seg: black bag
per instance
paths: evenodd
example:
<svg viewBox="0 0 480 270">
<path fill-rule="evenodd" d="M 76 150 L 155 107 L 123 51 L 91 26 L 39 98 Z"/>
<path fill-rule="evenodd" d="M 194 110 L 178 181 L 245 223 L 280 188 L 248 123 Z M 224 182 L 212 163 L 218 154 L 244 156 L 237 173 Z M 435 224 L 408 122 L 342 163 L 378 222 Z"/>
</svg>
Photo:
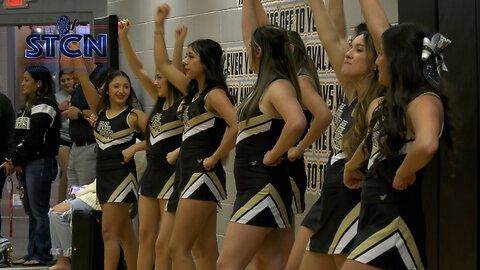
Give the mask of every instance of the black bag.
<svg viewBox="0 0 480 270">
<path fill-rule="evenodd" d="M 79 210 L 73 212 L 72 221 L 72 249 L 71 270 L 84 270 L 88 269 L 93 270 L 103 270 L 104 247 L 103 244 L 101 223 L 102 213 L 101 211 L 77 211 Z"/>
<path fill-rule="evenodd" d="M 80 210 L 73 211 L 72 220 L 72 249 L 71 270 L 103 270 L 104 248 L 102 234 L 102 212 L 94 210 L 90 211 Z M 123 253 L 121 251 L 117 270 L 126 270 Z"/>
</svg>

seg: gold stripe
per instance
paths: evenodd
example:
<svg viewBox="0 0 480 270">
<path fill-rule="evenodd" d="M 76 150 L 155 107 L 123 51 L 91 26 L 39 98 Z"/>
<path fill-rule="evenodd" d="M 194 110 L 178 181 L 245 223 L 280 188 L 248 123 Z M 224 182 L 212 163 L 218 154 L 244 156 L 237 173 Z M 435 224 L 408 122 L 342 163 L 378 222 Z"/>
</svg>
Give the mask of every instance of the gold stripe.
<svg viewBox="0 0 480 270">
<path fill-rule="evenodd" d="M 94 133 L 95 137 L 103 143 L 108 143 L 114 140 L 130 135 L 131 133 L 135 133 L 135 132 L 132 128 L 128 128 L 114 133 L 111 135 L 111 139 L 106 139 L 95 130 L 94 129 Z"/>
<path fill-rule="evenodd" d="M 156 132 L 149 124 L 149 127 L 150 131 L 153 136 L 153 137 L 157 137 L 160 134 L 177 128 L 183 126 L 183 122 L 179 120 L 175 120 L 177 121 L 170 122 L 160 126 L 159 131 L 160 132 Z"/>
<path fill-rule="evenodd" d="M 328 252 L 329 254 L 333 254 L 334 250 L 341 238 L 344 234 L 351 226 L 356 220 L 359 216 L 360 210 L 360 203 L 357 203 L 357 204 L 345 217 L 342 221 L 338 229 L 337 230 L 332 242 L 331 246 L 329 248 Z"/>
<path fill-rule="evenodd" d="M 186 126 L 184 132 L 186 132 L 192 128 L 193 128 L 199 124 L 207 121 L 208 120 L 215 118 L 215 115 L 211 112 L 206 112 L 202 114 L 197 116 L 196 116 L 188 121 Z"/>
<path fill-rule="evenodd" d="M 308 242 L 305 250 L 308 251 L 310 251 L 311 237 Z"/>
<path fill-rule="evenodd" d="M 262 200 L 266 197 L 270 195 L 275 202 L 278 206 L 281 217 L 287 228 L 291 227 L 290 225 L 287 213 L 286 208 L 280 196 L 276 190 L 271 183 L 269 183 L 236 212 L 232 217 L 230 221 L 235 222 L 239 219 L 246 213 L 252 209 L 255 206 Z"/>
<path fill-rule="evenodd" d="M 197 172 L 195 173 L 193 173 L 192 176 L 191 176 L 189 181 L 182 191 L 182 192 L 180 196 L 181 197 L 182 197 L 184 193 L 203 173 Z"/>
<path fill-rule="evenodd" d="M 348 259 L 354 259 L 369 249 L 373 246 L 381 242 L 386 238 L 392 235 L 392 233 L 398 230 L 399 232 L 405 240 L 406 245 L 412 256 L 418 269 L 424 269 L 418 249 L 414 240 L 413 236 L 408 228 L 407 224 L 405 223 L 401 217 L 397 217 L 387 226 L 381 230 L 372 235 L 364 241 L 358 246 L 349 254 Z"/>
<path fill-rule="evenodd" d="M 290 181 L 292 189 L 293 196 L 296 203 L 297 212 L 300 212 L 302 207 L 301 202 L 301 195 L 297 185 L 294 180 L 294 179 L 290 177 Z"/>
<path fill-rule="evenodd" d="M 158 196 L 157 195 L 157 199 L 159 199 L 163 198 L 168 191 L 173 185 L 175 178 L 175 174 L 174 172 L 165 184 L 163 188 L 160 192 Z"/>
<path fill-rule="evenodd" d="M 115 190 L 111 195 L 108 200 L 108 202 L 113 202 L 118 196 L 127 186 L 130 182 L 133 182 L 136 189 L 137 187 L 136 179 L 132 173 L 129 173 L 125 179 L 122 182 Z"/>
<path fill-rule="evenodd" d="M 214 172 L 207 172 L 207 174 L 217 188 L 220 193 L 221 196 L 223 200 L 226 199 L 226 193 L 223 186 L 218 178 Z"/>
<path fill-rule="evenodd" d="M 256 116 L 249 119 L 247 123 L 247 120 L 244 120 L 239 123 L 238 124 L 238 128 L 239 132 L 244 130 L 245 129 L 264 123 L 265 123 L 273 119 L 272 117 L 268 116 L 269 115 L 261 114 L 263 115 Z"/>
</svg>

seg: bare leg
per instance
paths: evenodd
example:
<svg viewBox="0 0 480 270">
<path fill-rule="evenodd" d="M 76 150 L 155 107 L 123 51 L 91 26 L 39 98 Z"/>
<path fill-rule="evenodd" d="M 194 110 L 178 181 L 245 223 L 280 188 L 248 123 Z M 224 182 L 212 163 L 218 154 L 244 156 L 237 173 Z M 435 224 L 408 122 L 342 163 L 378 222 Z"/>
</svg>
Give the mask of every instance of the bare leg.
<svg viewBox="0 0 480 270">
<path fill-rule="evenodd" d="M 48 268 L 48 270 L 69 270 L 71 269 L 71 265 L 70 260 L 68 257 L 63 257 L 65 256 L 58 255 L 56 264 L 51 267 Z"/>
<path fill-rule="evenodd" d="M 380 268 L 378 268 L 364 264 L 360 263 L 356 261 L 347 259 L 343 265 L 341 269 L 344 270 L 380 270 Z"/>
<path fill-rule="evenodd" d="M 333 255 L 333 256 L 337 269 L 341 269 L 346 260 L 348 256 L 348 254 L 337 254 Z"/>
<path fill-rule="evenodd" d="M 139 244 L 137 265 L 137 269 L 142 270 L 150 270 L 153 268 L 155 257 L 155 241 L 157 238 L 160 220 L 160 210 L 159 206 L 158 199 L 144 196 L 140 196 L 138 201 L 139 225 Z"/>
<path fill-rule="evenodd" d="M 127 263 L 128 270 L 135 270 L 137 263 L 138 243 L 135 237 L 130 219 L 129 212 L 128 212 L 130 204 L 126 203 L 106 203 L 102 205 L 102 232 L 104 243 L 104 269 L 109 270 L 113 270 L 117 269 L 120 251 L 120 245 L 121 243 Z"/>
<path fill-rule="evenodd" d="M 197 238 L 192 248 L 192 252 L 196 260 L 197 265 L 196 268 L 198 270 L 206 270 L 215 269 L 217 260 L 219 255 L 217 243 L 216 238 L 216 212 L 213 212 L 208 219 L 201 233 Z"/>
<path fill-rule="evenodd" d="M 255 260 L 256 264 L 256 269 L 274 270 L 279 269 L 284 269 L 283 265 L 282 254 L 282 248 L 283 250 L 281 235 L 281 229 L 274 229 L 266 236 L 261 246 L 254 257 L 258 258 Z"/>
<path fill-rule="evenodd" d="M 293 216 L 291 227 L 287 229 L 284 229 L 280 230 L 280 235 L 282 251 L 282 269 L 285 269 L 287 265 L 289 257 L 295 241 L 295 216 Z"/>
<path fill-rule="evenodd" d="M 173 229 L 175 218 L 175 213 L 168 212 L 164 211 L 167 201 L 165 200 L 159 200 L 159 207 L 162 214 L 161 216 L 160 231 L 156 240 L 155 247 L 155 270 L 170 270 L 172 266 L 172 262 L 169 251 L 169 243 L 170 239 Z"/>
<path fill-rule="evenodd" d="M 67 183 L 67 170 L 69 161 L 70 149 L 71 148 L 59 148 L 57 159 L 57 161 L 60 167 L 61 171 L 61 178 L 59 179 L 58 192 L 58 202 L 62 202 L 66 199 Z"/>
<path fill-rule="evenodd" d="M 243 270 L 253 258 L 255 254 L 261 247 L 266 236 L 273 230 L 272 228 L 247 225 L 231 222 L 230 222 L 228 226 L 221 252 L 217 262 L 217 270 Z"/>
<path fill-rule="evenodd" d="M 216 202 L 212 201 L 206 201 L 187 199 L 182 198 L 179 202 L 175 219 L 175 222 L 169 246 L 173 262 L 173 269 L 178 270 L 195 270 L 195 265 L 191 253 L 192 248 L 195 241 L 205 229 L 205 226 L 208 222 L 212 214 L 216 215 Z M 192 221 L 196 221 L 193 227 L 192 225 Z"/>
<path fill-rule="evenodd" d="M 334 260 L 333 255 L 319 253 L 307 251 L 305 251 L 302 262 L 300 268 L 302 270 L 306 270 L 314 268 L 319 268 L 327 270 L 337 270 L 336 265 Z"/>
<path fill-rule="evenodd" d="M 310 238 L 313 234 L 313 230 L 307 227 L 301 226 L 300 226 L 291 251 L 288 260 L 287 267 L 286 265 L 286 270 L 298 270 L 302 261 L 305 251 L 307 245 L 310 239 Z"/>
</svg>

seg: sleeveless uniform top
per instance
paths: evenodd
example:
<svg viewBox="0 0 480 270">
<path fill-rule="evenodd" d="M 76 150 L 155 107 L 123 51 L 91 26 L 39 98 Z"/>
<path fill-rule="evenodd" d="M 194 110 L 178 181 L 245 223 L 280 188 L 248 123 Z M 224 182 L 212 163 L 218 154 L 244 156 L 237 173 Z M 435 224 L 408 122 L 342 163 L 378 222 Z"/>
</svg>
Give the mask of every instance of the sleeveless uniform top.
<svg viewBox="0 0 480 270">
<path fill-rule="evenodd" d="M 258 161 L 263 162 L 263 158 L 266 152 L 272 149 L 280 136 L 285 122 L 281 119 L 277 119 L 262 113 L 258 107 L 256 109 L 248 121 L 244 119 L 239 119 L 237 140 L 236 145 L 236 154 L 235 158 L 239 161 L 261 159 Z"/>
<path fill-rule="evenodd" d="M 107 109 L 102 110 L 99 114 L 94 132 L 95 137 L 98 145 L 97 150 L 97 159 L 96 174 L 97 180 L 96 184 L 97 190 L 97 196 L 100 204 L 109 203 L 131 203 L 137 201 L 137 189 L 136 170 L 135 163 L 133 159 L 129 162 L 125 163 L 123 159 L 122 151 L 135 143 L 135 135 L 136 131 L 131 128 L 127 121 L 129 115 L 133 108 L 127 107 L 117 115 L 111 118 L 107 114 Z"/>
<path fill-rule="evenodd" d="M 149 122 L 148 129 L 149 127 L 150 135 L 148 141 L 148 159 L 165 159 L 166 154 L 174 150 L 180 146 L 183 128 L 183 124 L 177 115 L 177 110 L 181 100 L 176 101 L 174 104 L 165 110 L 163 109 L 166 99 L 162 98 L 157 102 L 161 102 L 161 110 L 153 115 Z"/>
<path fill-rule="evenodd" d="M 214 168 L 208 171 L 203 166 L 203 160 L 213 154 L 219 146 L 224 134 L 227 125 L 224 119 L 211 112 L 207 111 L 201 99 L 197 98 L 187 105 L 182 115 L 184 127 L 181 146 L 176 167 L 175 176 L 175 185 L 174 190 L 169 199 L 167 210 L 169 212 L 175 212 L 180 198 L 210 201 L 219 201 L 226 198 L 226 178 L 224 168 L 219 160 Z"/>
<path fill-rule="evenodd" d="M 234 171 L 237 193 L 232 216 L 230 221 L 238 223 L 256 226 L 280 228 L 288 228 L 291 226 L 292 214 L 290 207 L 292 200 L 292 191 L 287 169 L 287 165 L 285 161 L 274 167 L 270 167 L 263 164 L 263 160 L 265 153 L 273 148 L 279 138 L 284 126 L 284 121 L 265 114 L 257 107 L 247 121 L 245 115 L 239 117 L 238 131 L 235 160 Z"/>
<path fill-rule="evenodd" d="M 97 144 L 98 144 L 97 159 L 107 159 L 113 156 L 121 155 L 122 151 L 135 143 L 135 137 L 136 131 L 130 127 L 127 121 L 129 113 L 134 109 L 128 106 L 120 113 L 112 118 L 108 117 L 107 113 L 107 109 L 103 109 L 100 113 L 98 117 L 94 132 Z"/>
<path fill-rule="evenodd" d="M 224 134 L 226 127 L 226 122 L 220 117 L 211 112 L 207 111 L 203 104 L 199 103 L 201 99 L 196 99 L 189 104 L 183 113 L 184 132 L 182 138 L 182 151 L 187 152 L 197 152 L 203 156 L 206 157 L 210 156 L 219 146 Z M 200 113 L 197 115 L 193 114 L 200 108 Z"/>
<path fill-rule="evenodd" d="M 383 269 L 425 269 L 426 265 L 425 251 L 426 229 L 421 199 L 421 181 L 423 168 L 415 173 L 417 179 L 412 185 L 401 191 L 392 187 L 393 178 L 387 179 L 383 176 L 379 176 L 375 171 L 374 166 L 381 168 L 391 161 L 379 157 L 379 143 L 382 139 L 379 135 L 379 123 L 377 118 L 374 127 L 371 137 L 370 156 L 367 173 L 364 180 L 361 197 L 361 205 L 357 237 L 348 258 Z M 393 164 L 393 168 L 398 168 L 405 157 L 408 153 L 415 138 L 413 131 L 407 126 L 404 144 L 398 153 L 400 160 Z M 420 95 L 433 95 L 438 97 L 435 93 L 427 92 Z"/>
<path fill-rule="evenodd" d="M 371 138 L 371 143 L 370 156 L 368 162 L 368 169 L 364 184 L 364 192 L 362 192 L 362 203 L 383 203 L 398 202 L 401 198 L 402 194 L 412 194 L 406 196 L 411 196 L 420 198 L 420 186 L 416 185 L 421 181 L 415 181 L 414 184 L 405 190 L 401 191 L 397 190 L 392 187 L 393 179 L 381 179 L 376 175 L 374 167 L 379 165 L 381 168 L 383 162 L 388 162 L 384 159 L 379 157 L 380 152 L 379 145 L 381 138 L 379 138 L 379 123 L 377 119 L 374 126 Z M 408 153 L 415 138 L 414 132 L 407 126 L 405 141 L 398 154 L 401 158 L 395 166 L 395 168 L 398 168 L 405 157 Z M 432 92 L 426 92 L 417 96 L 430 95 L 438 97 L 439 96 Z M 422 169 L 416 172 L 417 179 L 422 178 L 418 176 L 423 175 L 424 167 Z M 438 137 L 440 137 L 443 130 L 443 125 L 442 130 Z"/>
<path fill-rule="evenodd" d="M 333 116 L 333 121 L 335 128 L 332 136 L 331 151 L 322 189 L 325 188 L 344 188 L 343 179 L 343 170 L 346 162 L 346 158 L 341 147 L 341 141 L 345 133 L 352 127 L 353 123 L 352 112 L 356 104 L 356 99 L 349 105 L 346 97 L 339 105 Z"/>
<path fill-rule="evenodd" d="M 140 182 L 140 189 L 139 193 L 143 196 L 160 199 L 169 199 L 173 191 L 175 175 L 175 165 L 169 164 L 166 158 L 168 153 L 180 147 L 183 128 L 183 123 L 178 119 L 177 112 L 181 100 L 176 101 L 174 104 L 165 110 L 163 109 L 166 99 L 160 97 L 157 102 L 161 109 L 153 115 L 150 120 L 148 126 L 150 133 L 149 139 L 147 141 L 148 146 L 147 157 L 147 167 Z"/>
</svg>

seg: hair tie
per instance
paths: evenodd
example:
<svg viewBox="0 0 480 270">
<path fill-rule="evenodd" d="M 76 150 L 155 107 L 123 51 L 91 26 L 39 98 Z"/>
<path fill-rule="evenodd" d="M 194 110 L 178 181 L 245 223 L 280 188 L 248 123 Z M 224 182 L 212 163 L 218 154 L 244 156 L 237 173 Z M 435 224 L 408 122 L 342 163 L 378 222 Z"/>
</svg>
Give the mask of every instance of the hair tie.
<svg viewBox="0 0 480 270">
<path fill-rule="evenodd" d="M 424 37 L 421 58 L 424 63 L 423 73 L 428 82 L 436 89 L 440 88 L 440 70 L 448 71 L 447 67 L 444 61 L 442 51 L 451 44 L 451 41 L 440 33 L 436 33 L 430 40 L 426 37 Z"/>
</svg>

